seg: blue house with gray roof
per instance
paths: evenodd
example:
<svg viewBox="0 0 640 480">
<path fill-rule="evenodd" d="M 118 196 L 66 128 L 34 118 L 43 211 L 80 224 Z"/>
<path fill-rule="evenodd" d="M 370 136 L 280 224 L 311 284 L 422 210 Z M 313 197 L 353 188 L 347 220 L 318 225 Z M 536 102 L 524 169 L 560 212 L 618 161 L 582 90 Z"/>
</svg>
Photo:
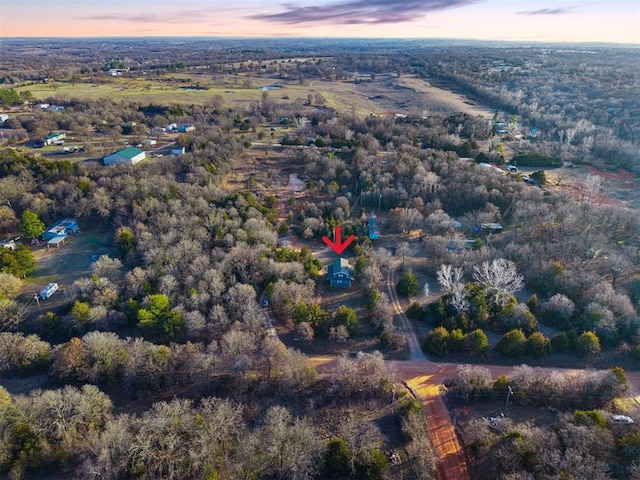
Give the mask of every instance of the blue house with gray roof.
<svg viewBox="0 0 640 480">
<path fill-rule="evenodd" d="M 346 259 L 339 257 L 332 264 L 328 266 L 328 272 L 327 277 L 332 287 L 349 288 L 351 287 L 352 283 L 355 279 L 353 270 Z"/>
</svg>

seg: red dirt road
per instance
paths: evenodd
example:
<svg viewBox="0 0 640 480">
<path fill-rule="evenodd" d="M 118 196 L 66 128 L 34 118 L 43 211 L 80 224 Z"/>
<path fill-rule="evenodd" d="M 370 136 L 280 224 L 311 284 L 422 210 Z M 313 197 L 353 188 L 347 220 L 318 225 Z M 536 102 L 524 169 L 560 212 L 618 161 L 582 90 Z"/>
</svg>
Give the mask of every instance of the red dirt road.
<svg viewBox="0 0 640 480">
<path fill-rule="evenodd" d="M 438 480 L 469 480 L 466 457 L 457 437 L 447 409 L 440 391 L 440 386 L 445 379 L 456 377 L 459 364 L 448 364 L 436 363 L 420 360 L 394 361 L 390 363 L 399 380 L 403 381 L 416 397 L 422 402 L 426 416 L 428 431 L 435 451 L 439 459 L 438 472 Z M 337 363 L 337 356 L 317 356 L 310 358 L 312 365 L 322 374 L 327 374 L 335 370 Z M 640 388 L 640 372 L 628 372 L 627 377 L 636 402 L 640 405 L 640 396 L 635 396 Z M 514 367 L 509 366 L 477 365 L 489 369 L 494 379 L 503 374 L 509 375 Z M 562 370 L 555 368 L 543 368 L 549 373 Z"/>
<path fill-rule="evenodd" d="M 437 475 L 440 480 L 469 480 L 465 454 L 459 442 L 446 407 L 440 394 L 440 385 L 443 379 L 455 375 L 455 365 L 439 366 L 418 361 L 410 362 L 395 362 L 399 377 L 422 403 L 427 421 L 427 427 L 432 444 L 439 460 Z M 426 375 L 425 370 L 432 370 Z"/>
</svg>

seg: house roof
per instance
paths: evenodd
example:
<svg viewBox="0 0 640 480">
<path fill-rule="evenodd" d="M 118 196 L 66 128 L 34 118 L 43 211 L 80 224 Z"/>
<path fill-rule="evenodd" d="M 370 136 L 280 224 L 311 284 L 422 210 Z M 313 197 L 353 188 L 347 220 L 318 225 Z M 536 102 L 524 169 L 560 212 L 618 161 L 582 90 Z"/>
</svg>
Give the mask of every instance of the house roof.
<svg viewBox="0 0 640 480">
<path fill-rule="evenodd" d="M 142 153 L 144 153 L 144 151 L 134 147 L 128 147 L 114 153 L 113 155 L 118 155 L 131 159 Z"/>
<path fill-rule="evenodd" d="M 51 139 L 56 138 L 64 134 L 61 132 L 54 132 L 44 137 L 45 141 L 47 139 Z"/>
<path fill-rule="evenodd" d="M 328 270 L 328 277 L 330 278 L 334 276 L 339 273 L 342 273 L 346 275 L 352 280 L 354 275 L 352 269 L 349 264 L 347 260 L 341 257 L 334 260 L 333 265 L 329 265 Z"/>
</svg>

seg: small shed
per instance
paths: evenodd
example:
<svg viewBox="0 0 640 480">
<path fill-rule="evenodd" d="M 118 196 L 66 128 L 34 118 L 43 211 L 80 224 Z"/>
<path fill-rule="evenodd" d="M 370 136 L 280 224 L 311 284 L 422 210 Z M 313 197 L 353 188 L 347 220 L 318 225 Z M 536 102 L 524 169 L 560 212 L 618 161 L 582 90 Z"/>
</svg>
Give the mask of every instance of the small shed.
<svg viewBox="0 0 640 480">
<path fill-rule="evenodd" d="M 285 236 L 286 237 L 279 237 L 277 240 L 277 247 L 282 248 L 290 247 L 291 245 L 291 240 L 289 237 Z"/>
<path fill-rule="evenodd" d="M 493 234 L 502 232 L 503 228 L 501 224 L 497 223 L 481 223 L 480 227 L 483 232 Z"/>
<path fill-rule="evenodd" d="M 451 219 L 449 220 L 445 220 L 441 222 L 441 227 L 447 229 L 453 229 L 457 230 L 462 229 L 463 225 L 461 222 L 456 220 Z"/>
<path fill-rule="evenodd" d="M 174 155 L 183 155 L 185 152 L 185 147 L 183 146 L 175 146 L 171 148 L 171 154 Z"/>
<path fill-rule="evenodd" d="M 58 248 L 63 244 L 67 237 L 67 235 L 59 235 L 47 241 L 47 249 L 53 246 L 57 247 Z"/>
<path fill-rule="evenodd" d="M 328 272 L 327 277 L 332 287 L 349 288 L 351 287 L 352 283 L 355 279 L 353 270 L 346 259 L 339 257 L 332 264 L 328 266 Z"/>
</svg>

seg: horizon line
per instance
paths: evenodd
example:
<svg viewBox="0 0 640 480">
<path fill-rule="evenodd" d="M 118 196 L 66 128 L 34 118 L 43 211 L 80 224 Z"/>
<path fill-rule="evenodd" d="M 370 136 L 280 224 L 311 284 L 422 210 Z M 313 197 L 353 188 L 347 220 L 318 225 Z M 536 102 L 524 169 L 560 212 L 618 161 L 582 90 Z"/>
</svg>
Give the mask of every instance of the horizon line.
<svg viewBox="0 0 640 480">
<path fill-rule="evenodd" d="M 80 40 L 87 39 L 96 40 L 101 39 L 122 40 L 151 39 L 199 39 L 203 40 L 216 39 L 231 39 L 256 40 L 260 39 L 281 40 L 340 40 L 399 41 L 441 41 L 499 43 L 519 43 L 550 44 L 554 45 L 565 44 L 596 45 L 623 46 L 631 46 L 640 47 L 640 42 L 621 42 L 590 40 L 537 40 L 515 39 L 492 39 L 449 37 L 400 37 L 338 36 L 312 36 L 266 35 L 167 35 L 111 36 L 107 35 L 85 36 L 39 36 L 35 35 L 25 36 L 0 36 L 0 40 Z"/>
</svg>

